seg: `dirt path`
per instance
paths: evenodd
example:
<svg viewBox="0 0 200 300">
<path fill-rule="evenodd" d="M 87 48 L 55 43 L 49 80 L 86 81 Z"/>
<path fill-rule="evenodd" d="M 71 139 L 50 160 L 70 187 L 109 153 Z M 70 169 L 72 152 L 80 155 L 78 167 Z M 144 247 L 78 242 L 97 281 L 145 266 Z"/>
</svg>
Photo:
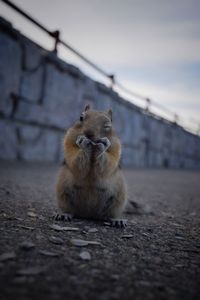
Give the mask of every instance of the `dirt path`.
<svg viewBox="0 0 200 300">
<path fill-rule="evenodd" d="M 129 170 L 125 172 L 129 188 L 129 197 L 151 209 L 151 213 L 135 215 L 129 215 L 129 226 L 124 229 L 116 229 L 102 224 L 84 220 L 75 220 L 69 223 L 53 222 L 51 217 L 55 213 L 56 207 L 54 188 L 57 166 L 8 163 L 0 163 L 0 300 L 15 299 L 25 300 L 32 299 L 72 299 L 81 300 L 144 299 L 200 299 L 200 173 L 189 171 L 139 170 Z M 72 239 L 81 239 L 100 243 L 81 246 L 74 245 L 81 242 Z M 50 227 L 53 223 L 62 226 L 74 227 L 74 231 L 55 228 Z"/>
</svg>

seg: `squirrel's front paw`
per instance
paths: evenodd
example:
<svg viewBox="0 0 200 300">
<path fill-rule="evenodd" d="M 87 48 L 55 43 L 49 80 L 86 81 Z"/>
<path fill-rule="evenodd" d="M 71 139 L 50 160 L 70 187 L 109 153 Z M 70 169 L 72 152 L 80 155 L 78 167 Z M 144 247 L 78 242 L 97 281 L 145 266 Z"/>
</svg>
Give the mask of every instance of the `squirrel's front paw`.
<svg viewBox="0 0 200 300">
<path fill-rule="evenodd" d="M 103 153 L 110 147 L 111 143 L 107 137 L 103 137 L 105 138 L 101 138 L 96 141 L 96 152 L 99 157 L 102 153 Z"/>
<path fill-rule="evenodd" d="M 83 135 L 82 135 L 78 136 L 78 137 L 76 141 L 77 147 L 78 145 L 81 149 L 86 150 L 91 149 L 92 145 L 92 141 Z"/>
</svg>

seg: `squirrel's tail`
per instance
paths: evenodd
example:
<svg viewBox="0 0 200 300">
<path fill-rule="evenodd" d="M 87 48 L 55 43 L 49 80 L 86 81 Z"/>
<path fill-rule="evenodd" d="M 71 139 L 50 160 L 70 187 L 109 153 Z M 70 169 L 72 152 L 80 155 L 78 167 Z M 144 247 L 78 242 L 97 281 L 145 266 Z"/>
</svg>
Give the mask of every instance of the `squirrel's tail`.
<svg viewBox="0 0 200 300">
<path fill-rule="evenodd" d="M 125 209 L 125 213 L 128 214 L 152 214 L 152 212 L 151 208 L 147 205 L 140 204 L 137 202 L 131 199 L 128 199 L 128 201 Z"/>
</svg>

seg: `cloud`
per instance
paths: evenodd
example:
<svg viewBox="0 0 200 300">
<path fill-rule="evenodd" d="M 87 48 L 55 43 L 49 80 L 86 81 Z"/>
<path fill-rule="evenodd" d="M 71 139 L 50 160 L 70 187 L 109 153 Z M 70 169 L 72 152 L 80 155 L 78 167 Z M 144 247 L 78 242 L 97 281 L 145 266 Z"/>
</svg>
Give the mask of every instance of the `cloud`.
<svg viewBox="0 0 200 300">
<path fill-rule="evenodd" d="M 29 1 L 25 0 L 14 0 L 17 4 L 30 13 L 45 25 L 52 30 L 61 28 L 61 37 L 68 42 L 91 60 L 95 62 L 109 73 L 113 72 L 117 74 L 120 81 L 135 91 L 153 98 L 161 104 L 165 105 L 171 110 L 179 113 L 188 119 L 192 117 L 199 120 L 200 110 L 199 103 L 200 92 L 199 88 L 200 64 L 200 0 L 170 0 L 166 1 L 154 0 L 108 0 L 75 0 L 59 0 L 59 6 L 56 1 L 42 0 Z M 1 14 L 13 22 L 14 26 L 46 48 L 53 49 L 53 43 L 47 36 L 13 12 L 0 2 Z M 58 54 L 65 60 L 78 66 L 85 72 L 97 80 L 108 82 L 100 76 L 78 58 L 60 46 Z"/>
</svg>

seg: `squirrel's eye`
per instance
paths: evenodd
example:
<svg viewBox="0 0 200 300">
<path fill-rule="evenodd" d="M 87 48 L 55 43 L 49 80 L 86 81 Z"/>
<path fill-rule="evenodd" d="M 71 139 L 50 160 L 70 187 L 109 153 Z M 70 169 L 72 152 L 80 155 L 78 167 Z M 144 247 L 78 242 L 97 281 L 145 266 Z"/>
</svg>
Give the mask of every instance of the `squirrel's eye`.
<svg viewBox="0 0 200 300">
<path fill-rule="evenodd" d="M 80 116 L 80 121 L 82 122 L 84 120 L 85 114 L 83 112 Z"/>
<path fill-rule="evenodd" d="M 106 131 L 110 131 L 112 126 L 110 125 L 112 124 L 105 124 L 104 127 L 105 132 Z"/>
</svg>

